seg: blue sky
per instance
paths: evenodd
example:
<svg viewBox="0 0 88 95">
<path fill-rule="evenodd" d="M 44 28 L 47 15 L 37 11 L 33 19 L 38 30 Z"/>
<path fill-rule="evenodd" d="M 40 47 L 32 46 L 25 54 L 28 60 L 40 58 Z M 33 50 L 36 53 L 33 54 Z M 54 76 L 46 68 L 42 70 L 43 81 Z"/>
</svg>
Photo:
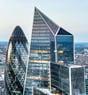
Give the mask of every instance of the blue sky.
<svg viewBox="0 0 88 95">
<path fill-rule="evenodd" d="M 50 18 L 56 23 L 60 26 L 62 27 L 73 34 L 75 37 L 75 42 L 88 42 L 88 0 L 0 0 L 0 41 L 5 40 L 3 41 L 7 40 L 8 41 L 11 34 L 16 25 L 20 25 L 25 33 L 29 41 L 30 39 L 31 33 L 33 20 L 34 8 L 35 5 L 38 8 L 45 14 Z"/>
</svg>

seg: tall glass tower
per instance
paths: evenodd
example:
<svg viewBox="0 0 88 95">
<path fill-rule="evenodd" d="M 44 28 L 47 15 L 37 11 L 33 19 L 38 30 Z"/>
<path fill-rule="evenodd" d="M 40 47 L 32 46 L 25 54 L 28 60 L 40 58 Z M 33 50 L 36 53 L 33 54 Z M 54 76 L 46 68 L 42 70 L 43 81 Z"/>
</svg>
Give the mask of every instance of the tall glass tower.
<svg viewBox="0 0 88 95">
<path fill-rule="evenodd" d="M 62 28 L 60 27 L 56 24 L 50 19 L 39 10 L 40 9 L 35 8 L 33 24 L 32 35 L 30 49 L 30 53 L 28 66 L 26 80 L 25 91 L 25 95 L 31 95 L 32 91 L 32 88 L 35 87 L 46 88 L 50 88 L 50 63 L 56 63 L 71 64 L 74 59 L 73 56 L 73 35 L 68 32 Z"/>
<path fill-rule="evenodd" d="M 23 95 L 24 86 L 25 82 L 26 69 L 28 58 L 28 43 L 26 38 L 22 30 L 18 25 L 13 32 L 10 38 L 8 45 L 7 53 L 6 58 L 6 62 L 5 77 L 5 81 L 6 95 Z"/>
<path fill-rule="evenodd" d="M 31 40 L 30 53 L 29 61 L 26 80 L 26 84 L 25 95 L 31 95 L 32 91 L 32 87 L 36 87 L 36 86 L 44 88 L 49 88 L 50 84 L 49 81 L 50 83 L 50 78 L 49 80 L 50 74 L 50 65 L 51 61 L 54 61 L 54 34 L 55 34 L 57 29 L 58 29 L 58 26 L 55 24 L 49 19 L 41 12 L 36 8 L 35 7 L 34 18 L 33 23 L 32 36 Z M 51 27 L 51 26 L 53 26 L 52 30 Z"/>
<path fill-rule="evenodd" d="M 56 57 L 55 56 L 56 59 L 56 63 L 59 64 L 73 64 L 74 58 L 74 43 L 73 39 L 74 41 L 73 35 L 62 28 L 60 28 L 59 31 L 58 31 L 56 36 L 55 37 L 55 43 L 56 53 L 55 51 Z"/>
</svg>

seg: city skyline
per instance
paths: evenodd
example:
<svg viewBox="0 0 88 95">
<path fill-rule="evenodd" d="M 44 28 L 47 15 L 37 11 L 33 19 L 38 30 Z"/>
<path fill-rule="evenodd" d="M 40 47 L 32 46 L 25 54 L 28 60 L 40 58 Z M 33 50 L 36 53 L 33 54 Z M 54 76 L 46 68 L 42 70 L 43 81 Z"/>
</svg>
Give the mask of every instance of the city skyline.
<svg viewBox="0 0 88 95">
<path fill-rule="evenodd" d="M 62 65 L 71 64 L 69 65 L 74 64 L 74 35 L 67 31 L 66 30 L 55 23 L 50 19 L 41 11 L 37 8 L 35 8 L 34 13 L 32 32 L 31 43 L 29 53 L 28 50 L 28 45 L 27 40 L 23 31 L 20 26 L 16 26 L 10 38 L 8 45 L 6 56 L 6 62 L 5 77 L 5 81 L 6 93 L 9 93 L 6 95 L 17 95 L 15 94 L 24 95 L 33 95 L 33 89 L 34 87 L 45 88 L 51 90 L 52 90 L 51 85 L 51 64 L 58 64 Z M 36 95 L 38 95 L 37 93 Z"/>
<path fill-rule="evenodd" d="M 56 1 L 50 3 L 50 0 L 46 2 L 47 6 L 44 2 L 40 0 L 39 2 L 35 1 L 28 1 L 24 2 L 24 0 L 20 0 L 18 1 L 16 0 L 12 2 L 11 0 L 8 1 L 4 0 L 1 5 L 4 5 L 3 9 L 5 8 L 7 9 L 3 10 L 4 15 L 2 16 L 2 12 L 1 14 L 2 18 L 3 18 L 1 22 L 1 26 L 3 26 L 2 30 L 6 28 L 7 32 L 1 32 L 3 33 L 0 38 L 4 41 L 8 41 L 8 45 L 7 45 L 5 54 L 4 54 L 3 58 L 5 58 L 5 63 L 1 60 L 4 64 L 4 69 L 3 74 L 4 78 L 3 80 L 4 84 L 1 84 L 2 88 L 1 89 L 1 93 L 4 93 L 3 92 L 7 95 L 43 95 L 38 93 L 43 93 L 44 89 L 48 91 L 50 95 L 82 95 L 87 95 L 88 93 L 88 66 L 87 62 L 88 56 L 88 46 L 84 46 L 87 48 L 84 48 L 79 45 L 81 47 L 74 47 L 74 35 L 75 37 L 75 42 L 87 42 L 87 36 L 85 36 L 84 38 L 85 33 L 87 35 L 87 32 L 83 32 L 87 30 L 86 24 L 87 26 L 87 19 L 85 25 L 85 19 L 86 19 L 85 15 L 87 16 L 84 11 L 84 6 L 87 2 L 83 3 L 82 1 L 81 3 L 81 7 L 78 0 L 76 3 L 73 1 L 61 1 L 54 2 Z M 79 57 L 82 57 L 81 62 Z M 0 54 L 3 53 L 1 49 Z M 14 30 L 13 31 L 10 29 L 14 28 Z M 77 52 L 81 52 L 79 53 L 77 55 Z M 51 6 L 55 6 L 56 7 L 51 7 Z M 70 23 L 70 26 L 67 24 Z M 61 6 L 57 6 L 57 4 L 59 5 Z M 60 14 L 62 15 L 58 15 L 58 13 Z M 9 11 L 4 11 L 7 10 Z M 4 16 L 5 20 L 3 17 Z"/>
<path fill-rule="evenodd" d="M 30 39 L 32 30 L 33 14 L 34 8 L 35 6 L 39 8 L 41 10 L 56 23 L 60 26 L 64 27 L 66 30 L 71 32 L 75 37 L 75 42 L 86 42 L 88 41 L 87 34 L 88 29 L 87 28 L 88 23 L 87 20 L 88 13 L 87 12 L 88 1 L 87 0 L 79 2 L 81 1 L 77 0 L 63 0 L 65 1 L 58 0 L 52 1 L 50 0 L 46 1 L 38 0 L 40 1 L 26 0 L 27 1 L 21 0 L 12 0 L 14 1 L 8 0 L 10 1 L 5 0 L 1 0 L 0 3 L 0 13 L 1 11 L 0 19 L 1 23 L 0 24 L 0 41 L 8 41 L 9 38 L 15 26 L 20 25 L 22 28 L 28 39 L 29 41 Z"/>
</svg>

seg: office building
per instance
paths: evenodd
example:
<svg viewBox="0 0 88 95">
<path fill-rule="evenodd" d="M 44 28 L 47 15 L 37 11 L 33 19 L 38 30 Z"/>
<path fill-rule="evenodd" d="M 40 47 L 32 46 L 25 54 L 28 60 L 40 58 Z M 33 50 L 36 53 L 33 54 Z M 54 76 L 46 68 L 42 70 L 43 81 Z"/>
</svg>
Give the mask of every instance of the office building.
<svg viewBox="0 0 88 95">
<path fill-rule="evenodd" d="M 6 62 L 5 75 L 5 83 L 6 95 L 23 95 L 24 88 L 25 78 L 26 72 L 26 68 L 28 61 L 27 63 L 28 59 L 28 43 L 24 33 L 23 32 L 22 30 L 18 25 L 14 30 L 10 38 L 8 45 L 6 58 Z"/>
<path fill-rule="evenodd" d="M 85 89 L 86 95 L 88 95 L 88 65 L 85 65 L 85 71 L 84 75 L 85 79 Z"/>
<path fill-rule="evenodd" d="M 73 35 L 62 28 L 60 28 L 59 31 L 58 30 L 56 37 L 55 35 L 56 43 L 55 41 L 56 45 L 55 43 L 56 47 L 55 45 L 56 48 L 56 52 L 58 54 L 54 57 L 56 57 L 56 63 L 59 64 L 73 64 L 74 60 L 74 40 Z"/>
<path fill-rule="evenodd" d="M 66 64 L 64 63 L 73 64 L 74 57 L 73 56 L 73 35 L 68 32 L 56 24 L 44 14 L 39 10 L 40 9 L 35 8 L 33 24 L 32 35 L 31 40 L 30 51 L 28 67 L 26 79 L 25 91 L 25 95 L 31 95 L 33 86 L 34 87 L 45 88 L 51 89 L 49 88 L 51 87 L 50 80 L 50 64 L 53 63 Z"/>
<path fill-rule="evenodd" d="M 59 95 L 86 95 L 85 92 L 85 85 L 84 72 L 85 68 L 84 70 L 84 66 L 78 65 L 71 65 L 73 64 L 69 65 L 71 64 L 66 65 L 54 64 L 52 62 L 51 67 L 51 82 L 52 92 L 56 92 L 59 91 L 57 92 L 61 94 Z"/>
<path fill-rule="evenodd" d="M 54 61 L 54 57 L 51 56 L 54 56 L 54 35 L 56 31 L 57 28 L 58 30 L 58 26 L 51 21 L 42 13 L 36 8 L 35 7 L 34 18 L 33 23 L 32 36 L 31 41 L 30 52 L 29 61 L 26 80 L 26 84 L 25 95 L 29 95 L 30 92 L 30 95 L 31 95 L 32 91 L 32 87 L 50 88 L 50 65 L 51 61 Z M 55 29 L 54 31 L 52 30 L 50 25 L 52 25 L 50 24 L 54 25 Z M 49 23 L 49 24 L 47 23 L 48 21 Z"/>
</svg>

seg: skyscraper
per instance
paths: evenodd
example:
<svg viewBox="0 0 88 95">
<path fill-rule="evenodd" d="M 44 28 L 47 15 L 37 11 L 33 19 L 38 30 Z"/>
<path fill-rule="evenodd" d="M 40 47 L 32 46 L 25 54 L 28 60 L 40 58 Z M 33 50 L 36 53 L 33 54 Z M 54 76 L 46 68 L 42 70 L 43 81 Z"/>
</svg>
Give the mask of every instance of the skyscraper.
<svg viewBox="0 0 88 95">
<path fill-rule="evenodd" d="M 34 18 L 33 24 L 32 35 L 31 42 L 30 51 L 30 55 L 28 67 L 26 80 L 26 84 L 25 95 L 30 95 L 32 92 L 32 87 L 37 87 L 35 86 L 45 88 L 50 88 L 50 78 L 49 80 L 50 74 L 50 62 L 53 61 L 54 61 L 54 57 L 52 57 L 52 55 L 54 56 L 53 49 L 54 51 L 53 47 L 54 49 L 54 33 L 56 30 L 53 31 L 53 29 L 52 31 L 48 23 L 47 22 L 51 23 L 49 24 L 52 25 L 50 24 L 54 25 L 55 29 L 59 27 L 51 21 L 51 22 L 48 21 L 50 21 L 47 17 L 45 20 L 45 18 L 46 16 L 42 13 L 36 8 L 35 7 Z M 45 17 L 43 17 L 44 15 Z"/>
<path fill-rule="evenodd" d="M 67 64 L 72 64 L 73 60 L 74 60 L 73 53 L 73 35 L 68 32 L 56 24 L 50 19 L 39 10 L 40 9 L 35 8 L 33 24 L 32 35 L 30 49 L 30 54 L 28 66 L 26 80 L 25 91 L 25 95 L 31 95 L 32 91 L 32 88 L 35 87 L 46 88 L 50 88 L 51 84 L 50 86 L 50 63 Z"/>
<path fill-rule="evenodd" d="M 8 45 L 6 58 L 6 62 L 5 77 L 5 81 L 6 95 L 23 95 L 24 86 L 25 80 L 26 70 L 28 55 L 28 45 L 27 47 L 28 43 L 24 33 L 23 32 L 22 30 L 18 25 L 14 30 L 10 38 Z"/>
<path fill-rule="evenodd" d="M 55 43 L 56 50 L 56 58 L 55 56 L 56 60 L 56 63 L 59 64 L 73 64 L 74 62 L 74 40 L 73 35 L 62 28 L 61 27 L 55 36 L 56 41 L 55 39 L 56 43 L 55 41 L 56 45 Z"/>
</svg>

